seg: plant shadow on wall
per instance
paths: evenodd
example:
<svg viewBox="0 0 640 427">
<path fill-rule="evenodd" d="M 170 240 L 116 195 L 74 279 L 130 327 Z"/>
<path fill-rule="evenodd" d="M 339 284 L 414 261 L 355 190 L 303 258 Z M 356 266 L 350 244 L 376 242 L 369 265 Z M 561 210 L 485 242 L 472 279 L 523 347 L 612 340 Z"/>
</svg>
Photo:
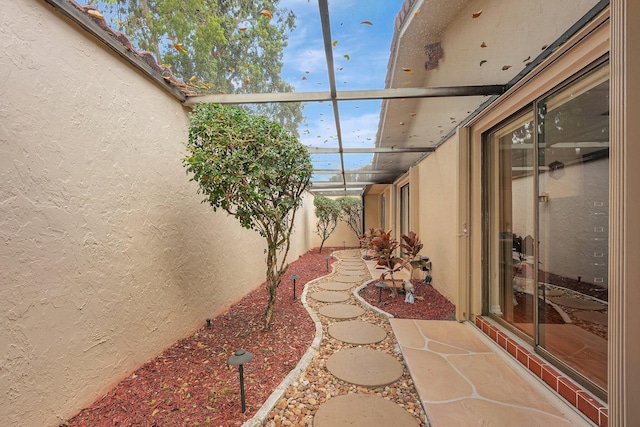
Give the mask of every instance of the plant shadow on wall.
<svg viewBox="0 0 640 427">
<path fill-rule="evenodd" d="M 198 104 L 190 116 L 189 140 L 186 145 L 188 154 L 183 161 L 193 180 L 199 183 L 199 192 L 205 195 L 204 202 L 209 203 L 214 210 L 221 209 L 236 218 L 242 227 L 256 231 L 266 240 L 266 289 L 268 297 L 264 318 L 264 329 L 268 331 L 272 322 L 278 286 L 287 272 L 286 262 L 296 213 L 302 202 L 302 194 L 308 186 L 312 175 L 312 167 L 309 153 L 293 134 L 280 125 L 261 116 L 254 116 L 237 107 L 228 107 L 215 104 Z"/>
</svg>

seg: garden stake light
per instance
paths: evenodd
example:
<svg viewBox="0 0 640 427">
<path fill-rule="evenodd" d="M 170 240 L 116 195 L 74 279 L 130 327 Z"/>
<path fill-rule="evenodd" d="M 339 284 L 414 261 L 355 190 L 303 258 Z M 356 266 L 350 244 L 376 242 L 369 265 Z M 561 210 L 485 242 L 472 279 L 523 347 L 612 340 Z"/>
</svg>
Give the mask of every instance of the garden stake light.
<svg viewBox="0 0 640 427">
<path fill-rule="evenodd" d="M 293 298 L 295 301 L 296 297 L 296 280 L 300 278 L 300 276 L 294 273 L 290 277 L 293 281 Z"/>
<path fill-rule="evenodd" d="M 374 285 L 378 287 L 379 287 L 379 296 L 378 303 L 380 303 L 382 299 L 382 289 L 387 287 L 387 286 L 384 281 L 379 281 Z"/>
<path fill-rule="evenodd" d="M 330 258 L 329 256 L 325 256 L 326 264 L 326 270 L 328 273 L 329 269 L 329 258 Z"/>
<path fill-rule="evenodd" d="M 243 414 L 246 409 L 244 388 L 244 384 L 243 365 L 253 360 L 254 356 L 253 354 L 242 349 L 239 349 L 234 352 L 234 354 L 228 358 L 227 363 L 229 365 L 238 365 L 239 367 L 240 382 L 241 402 L 241 410 Z"/>
</svg>

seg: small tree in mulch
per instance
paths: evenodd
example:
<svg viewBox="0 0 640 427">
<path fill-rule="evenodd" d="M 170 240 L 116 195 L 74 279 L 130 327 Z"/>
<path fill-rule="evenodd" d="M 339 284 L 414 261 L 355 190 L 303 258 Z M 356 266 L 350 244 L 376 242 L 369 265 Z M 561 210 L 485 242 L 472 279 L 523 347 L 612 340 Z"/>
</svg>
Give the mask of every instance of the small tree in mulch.
<svg viewBox="0 0 640 427">
<path fill-rule="evenodd" d="M 360 198 L 344 196 L 336 199 L 342 209 L 341 220 L 347 223 L 349 227 L 356 235 L 358 238 L 362 235 L 363 207 L 362 201 Z"/>
<path fill-rule="evenodd" d="M 271 325 L 276 299 L 276 291 L 288 268 L 285 264 L 289 249 L 296 211 L 302 203 L 302 195 L 309 184 L 312 173 L 312 167 L 308 151 L 293 134 L 278 124 L 260 116 L 252 116 L 240 108 L 209 104 L 201 104 L 195 107 L 190 117 L 189 137 L 186 147 L 188 154 L 182 161 L 188 172 L 193 174 L 191 180 L 199 182 L 199 192 L 205 195 L 204 201 L 210 204 L 214 210 L 222 209 L 239 220 L 242 227 L 258 231 L 266 240 L 266 287 L 268 298 L 264 318 L 264 329 L 268 330 Z"/>
<path fill-rule="evenodd" d="M 316 233 L 321 237 L 321 244 L 318 252 L 321 253 L 325 242 L 335 230 L 342 212 L 340 204 L 335 200 L 317 194 L 314 198 L 315 213 L 317 218 Z"/>
</svg>

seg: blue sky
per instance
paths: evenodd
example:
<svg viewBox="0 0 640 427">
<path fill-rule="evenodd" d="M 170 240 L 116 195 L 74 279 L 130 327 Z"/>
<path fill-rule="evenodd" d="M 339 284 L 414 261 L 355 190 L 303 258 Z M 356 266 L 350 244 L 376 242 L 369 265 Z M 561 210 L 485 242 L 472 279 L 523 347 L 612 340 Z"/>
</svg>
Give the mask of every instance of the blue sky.
<svg viewBox="0 0 640 427">
<path fill-rule="evenodd" d="M 337 42 L 333 50 L 337 90 L 383 89 L 384 87 L 395 18 L 402 7 L 403 0 L 367 0 L 331 1 L 329 5 L 332 41 Z M 283 77 L 294 85 L 296 92 L 306 92 L 325 91 L 329 88 L 318 6 L 316 1 L 300 0 L 282 0 L 280 6 L 290 8 L 297 16 L 297 29 L 289 36 L 289 46 L 285 49 Z M 341 102 L 339 106 L 341 117 L 341 128 L 344 147 L 373 147 L 378 125 L 381 100 Z M 307 146 L 320 147 L 337 147 L 337 141 L 331 103 L 306 103 L 304 111 L 308 123 L 300 128 L 301 142 Z M 315 155 L 314 167 L 334 169 L 339 167 L 337 155 Z M 345 155 L 345 168 L 359 168 L 370 163 L 371 155 Z M 367 20 L 371 25 L 361 23 Z M 332 162 L 318 161 L 320 159 Z"/>
</svg>

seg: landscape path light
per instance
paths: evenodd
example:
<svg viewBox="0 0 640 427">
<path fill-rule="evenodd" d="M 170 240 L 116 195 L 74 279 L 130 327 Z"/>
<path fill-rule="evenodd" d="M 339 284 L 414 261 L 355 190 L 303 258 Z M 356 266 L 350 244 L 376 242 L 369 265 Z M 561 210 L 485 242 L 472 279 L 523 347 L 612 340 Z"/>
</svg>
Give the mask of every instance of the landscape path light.
<svg viewBox="0 0 640 427">
<path fill-rule="evenodd" d="M 325 256 L 326 264 L 326 270 L 328 273 L 329 269 L 329 262 L 330 256 L 326 255 L 328 256 Z"/>
<path fill-rule="evenodd" d="M 243 414 L 246 409 L 244 388 L 244 384 L 243 365 L 253 360 L 254 356 L 253 354 L 242 349 L 239 349 L 234 352 L 234 354 L 228 358 L 227 363 L 229 365 L 238 365 L 239 367 L 240 382 L 241 402 L 241 410 Z"/>
<path fill-rule="evenodd" d="M 294 273 L 290 277 L 293 281 L 293 298 L 295 301 L 296 297 L 296 280 L 300 278 L 300 276 Z"/>
<path fill-rule="evenodd" d="M 387 286 L 385 282 L 383 281 L 379 281 L 374 285 L 377 287 L 379 287 L 379 294 L 378 303 L 381 303 L 382 299 L 382 292 L 383 288 L 387 288 Z"/>
</svg>

